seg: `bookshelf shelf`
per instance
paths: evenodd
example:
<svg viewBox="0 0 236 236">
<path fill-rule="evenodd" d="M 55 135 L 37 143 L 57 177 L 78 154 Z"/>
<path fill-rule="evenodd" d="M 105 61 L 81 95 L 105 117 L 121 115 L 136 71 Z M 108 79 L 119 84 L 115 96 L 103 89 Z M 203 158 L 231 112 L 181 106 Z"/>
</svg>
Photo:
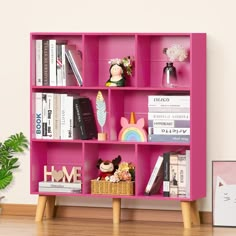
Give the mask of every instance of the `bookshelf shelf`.
<svg viewBox="0 0 236 236">
<path fill-rule="evenodd" d="M 191 228 L 191 221 L 185 219 L 193 207 L 195 210 L 196 200 L 206 197 L 206 33 L 92 33 L 34 32 L 30 34 L 30 87 L 31 103 L 30 108 L 31 120 L 30 124 L 31 138 L 31 150 L 30 187 L 31 194 L 39 194 L 39 202 L 36 214 L 36 221 L 42 220 L 43 210 L 47 201 L 51 204 L 50 209 L 54 207 L 56 196 L 75 196 L 113 198 L 114 216 L 113 222 L 119 222 L 120 204 L 120 199 L 124 198 L 131 199 L 147 199 L 180 201 L 183 213 L 184 227 Z M 93 140 L 69 139 L 38 137 L 36 133 L 36 101 L 35 94 L 66 94 L 74 97 L 83 96 L 90 98 L 96 118 L 96 98 L 98 91 L 102 92 L 106 105 L 107 120 L 104 127 L 108 137 L 106 141 Z M 135 113 L 137 120 L 144 117 L 145 127 L 148 132 L 148 99 L 149 95 L 186 95 L 190 97 L 190 124 L 191 136 L 189 142 L 151 142 L 119 141 L 118 136 L 121 129 L 120 120 L 122 116 L 129 119 L 131 111 Z M 82 70 L 83 86 L 77 85 L 76 80 L 72 75 L 70 84 L 54 86 L 38 84 L 36 79 L 38 71 L 36 43 L 37 40 L 56 40 L 56 42 L 64 42 L 68 45 L 74 45 L 82 54 Z M 157 157 L 163 153 L 178 150 L 190 150 L 190 164 L 189 173 L 190 195 L 186 197 L 164 197 L 161 192 L 148 196 L 144 194 L 146 186 L 155 164 Z M 121 154 L 122 160 L 134 163 L 136 176 L 134 196 L 115 195 L 91 194 L 90 180 L 98 178 L 98 171 L 96 164 L 99 158 L 111 160 Z M 54 166 L 59 168 L 63 166 L 81 166 L 81 180 L 82 184 L 81 193 L 71 193 L 39 192 L 38 183 L 44 179 L 44 166 Z M 180 44 L 189 50 L 189 58 L 183 62 L 174 62 L 177 70 L 179 87 L 174 88 L 162 88 L 162 72 L 167 60 L 166 55 L 163 54 L 163 49 L 174 44 Z M 126 80 L 126 87 L 106 87 L 105 84 L 109 77 L 109 66 L 108 61 L 113 58 L 122 58 L 129 55 L 134 58 L 135 63 L 132 77 Z M 101 127 L 96 123 L 99 132 Z M 199 220 L 192 223 L 199 224 Z M 195 216 L 199 212 L 194 212 Z"/>
</svg>

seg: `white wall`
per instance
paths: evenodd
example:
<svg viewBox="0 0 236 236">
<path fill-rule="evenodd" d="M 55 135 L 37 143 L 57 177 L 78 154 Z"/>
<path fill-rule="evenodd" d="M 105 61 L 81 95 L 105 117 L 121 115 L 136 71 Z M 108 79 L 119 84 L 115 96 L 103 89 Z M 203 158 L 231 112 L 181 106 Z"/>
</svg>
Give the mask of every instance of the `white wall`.
<svg viewBox="0 0 236 236">
<path fill-rule="evenodd" d="M 236 19 L 235 9 L 236 5 L 235 0 L 224 1 L 220 0 L 166 0 L 139 0 L 133 1 L 121 0 L 117 1 L 101 0 L 97 1 L 85 0 L 56 0 L 43 0 L 39 1 L 29 0 L 5 1 L 1 7 L 0 22 L 1 28 L 0 44 L 1 42 L 0 73 L 1 86 L 0 95 L 1 116 L 0 121 L 0 141 L 16 132 L 23 131 L 29 138 L 29 32 L 51 31 L 74 32 L 206 32 L 208 36 L 207 41 L 207 198 L 200 200 L 200 210 L 211 211 L 211 160 L 232 160 L 236 159 L 235 142 L 236 124 L 235 120 L 236 114 L 236 94 L 234 86 L 236 86 L 235 70 L 236 40 L 236 28 L 234 23 Z M 36 204 L 38 198 L 29 194 L 29 152 L 21 158 L 21 168 L 16 173 L 13 185 L 0 193 L 6 196 L 4 203 Z M 176 202 L 138 201 L 123 201 L 124 207 L 151 208 L 178 209 L 180 205 Z M 111 206 L 110 199 L 97 199 L 73 198 L 59 198 L 59 204 Z"/>
</svg>

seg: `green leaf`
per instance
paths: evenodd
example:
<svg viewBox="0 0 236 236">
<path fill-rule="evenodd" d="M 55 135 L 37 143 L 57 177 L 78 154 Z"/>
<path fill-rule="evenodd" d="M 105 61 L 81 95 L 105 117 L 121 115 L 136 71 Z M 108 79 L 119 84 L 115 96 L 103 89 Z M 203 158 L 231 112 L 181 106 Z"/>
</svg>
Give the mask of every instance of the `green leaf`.
<svg viewBox="0 0 236 236">
<path fill-rule="evenodd" d="M 11 182 L 13 178 L 12 172 L 8 171 L 7 171 L 4 169 L 0 169 L 0 189 L 3 189 L 7 187 Z"/>
</svg>

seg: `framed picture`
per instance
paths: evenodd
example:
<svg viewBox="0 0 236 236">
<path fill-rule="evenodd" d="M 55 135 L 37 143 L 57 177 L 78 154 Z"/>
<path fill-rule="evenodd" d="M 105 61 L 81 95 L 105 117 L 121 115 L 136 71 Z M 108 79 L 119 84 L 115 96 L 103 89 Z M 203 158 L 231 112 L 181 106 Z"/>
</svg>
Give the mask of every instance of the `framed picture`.
<svg viewBox="0 0 236 236">
<path fill-rule="evenodd" d="M 236 168 L 236 161 L 213 161 L 212 164 L 212 206 L 213 222 L 213 226 L 224 226 L 235 227 L 236 225 Z"/>
</svg>

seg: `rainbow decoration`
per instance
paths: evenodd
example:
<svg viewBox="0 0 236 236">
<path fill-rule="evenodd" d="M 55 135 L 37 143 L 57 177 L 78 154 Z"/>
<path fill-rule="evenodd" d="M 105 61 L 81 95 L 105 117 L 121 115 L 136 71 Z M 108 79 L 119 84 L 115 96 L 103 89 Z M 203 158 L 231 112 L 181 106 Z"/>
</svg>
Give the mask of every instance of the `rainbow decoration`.
<svg viewBox="0 0 236 236">
<path fill-rule="evenodd" d="M 144 120 L 143 118 L 139 119 L 136 123 L 135 115 L 132 111 L 130 118 L 130 123 L 125 117 L 121 117 L 121 124 L 122 128 L 120 132 L 119 131 L 118 139 L 121 141 L 142 142 L 147 142 L 147 133 L 145 129 L 143 128 L 144 126 Z"/>
</svg>

